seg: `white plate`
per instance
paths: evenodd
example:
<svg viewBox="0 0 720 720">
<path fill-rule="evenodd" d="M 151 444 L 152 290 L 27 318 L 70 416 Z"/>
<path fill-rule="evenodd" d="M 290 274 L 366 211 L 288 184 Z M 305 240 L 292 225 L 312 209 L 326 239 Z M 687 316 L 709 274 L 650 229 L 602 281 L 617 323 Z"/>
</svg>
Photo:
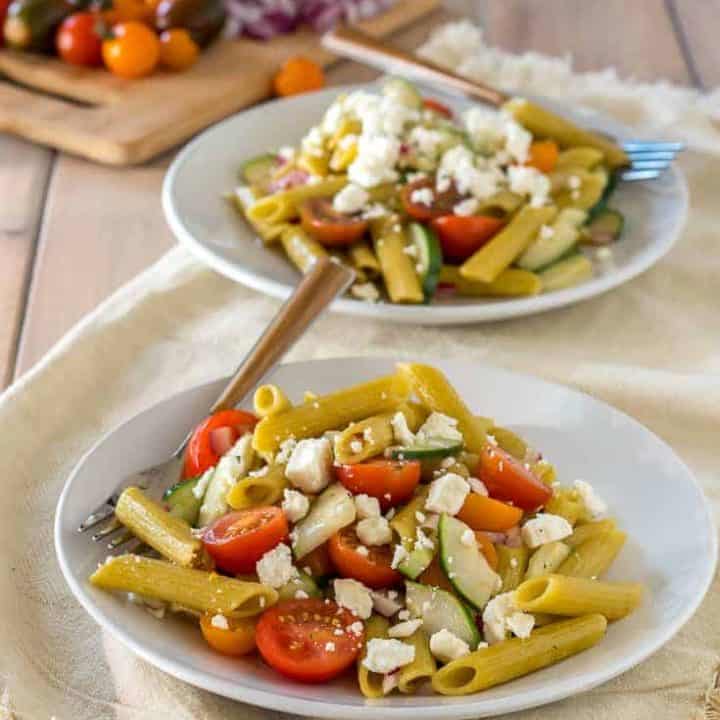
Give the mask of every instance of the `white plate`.
<svg viewBox="0 0 720 720">
<path fill-rule="evenodd" d="M 324 91 L 266 103 L 225 120 L 204 132 L 179 153 L 169 169 L 163 185 L 162 202 L 167 220 L 177 239 L 199 259 L 227 277 L 275 297 L 286 298 L 299 278 L 298 273 L 282 253 L 266 249 L 223 196 L 238 184 L 238 168 L 249 158 L 285 145 L 296 145 L 311 126 L 316 124 L 337 94 L 352 88 L 333 88 Z M 640 183 L 620 183 L 611 203 L 627 218 L 622 240 L 613 247 L 613 262 L 607 266 L 596 263 L 596 274 L 592 279 L 578 286 L 534 297 L 517 299 L 437 298 L 431 306 L 378 304 L 346 298 L 336 300 L 331 309 L 344 313 L 379 318 L 400 323 L 445 324 L 472 323 L 532 314 L 577 302 L 598 295 L 635 277 L 659 260 L 672 246 L 684 224 L 687 213 L 687 187 L 681 172 L 675 167 L 656 181 Z M 600 116 L 574 113 L 546 99 L 539 99 L 542 103 L 586 125 L 619 137 L 632 137 L 627 128 Z M 467 102 L 443 96 L 443 100 L 458 110 L 468 106 Z M 436 98 L 441 93 L 429 90 Z"/>
<path fill-rule="evenodd" d="M 540 705 L 587 690 L 633 667 L 667 642 L 694 613 L 709 586 L 717 559 L 716 537 L 707 503 L 687 467 L 661 440 L 631 418 L 589 396 L 527 376 L 468 363 L 443 361 L 434 363 L 445 371 L 472 408 L 517 430 L 557 465 L 560 479 L 567 483 L 581 477 L 592 483 L 609 504 L 612 514 L 630 538 L 610 573 L 610 579 L 641 581 L 648 589 L 642 607 L 630 617 L 611 625 L 605 639 L 596 647 L 558 665 L 477 695 L 458 698 L 434 696 L 405 696 L 367 702 L 362 698 L 353 677 L 322 686 L 305 686 L 288 681 L 253 659 L 231 660 L 209 651 L 195 625 L 173 617 L 160 622 L 135 604 L 91 587 L 86 579 L 103 557 L 103 550 L 75 530 L 82 518 L 108 495 L 120 478 L 169 456 L 193 422 L 201 418 L 222 387 L 221 381 L 191 389 L 147 410 L 102 439 L 79 463 L 63 492 L 56 517 L 55 540 L 60 565 L 73 593 L 97 622 L 146 661 L 185 681 L 230 698 L 278 710 L 317 717 L 396 720 L 486 717 Z M 306 388 L 321 393 L 390 372 L 392 361 L 376 359 L 335 359 L 280 366 L 271 376 L 298 401 Z"/>
</svg>

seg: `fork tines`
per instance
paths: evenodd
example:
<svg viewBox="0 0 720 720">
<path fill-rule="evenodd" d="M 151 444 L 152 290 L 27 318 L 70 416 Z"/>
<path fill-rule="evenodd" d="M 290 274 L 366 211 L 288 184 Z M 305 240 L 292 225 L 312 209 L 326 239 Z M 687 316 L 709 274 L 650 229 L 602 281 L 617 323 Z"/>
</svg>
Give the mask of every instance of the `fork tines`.
<svg viewBox="0 0 720 720">
<path fill-rule="evenodd" d="M 683 150 L 685 146 L 683 142 L 643 141 L 627 141 L 620 144 L 630 159 L 630 166 L 621 171 L 620 176 L 624 181 L 649 180 L 658 177 L 673 161 L 677 153 Z"/>
</svg>

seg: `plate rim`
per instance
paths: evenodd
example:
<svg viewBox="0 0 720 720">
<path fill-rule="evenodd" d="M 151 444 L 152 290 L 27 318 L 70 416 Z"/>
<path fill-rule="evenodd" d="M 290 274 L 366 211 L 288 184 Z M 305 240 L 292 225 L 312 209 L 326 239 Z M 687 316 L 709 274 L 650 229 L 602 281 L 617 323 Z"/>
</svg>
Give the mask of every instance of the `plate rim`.
<svg viewBox="0 0 720 720">
<path fill-rule="evenodd" d="M 610 404 L 579 389 L 533 375 L 480 362 L 473 365 L 558 389 L 599 405 L 650 436 L 672 454 L 700 499 L 710 533 L 710 553 L 701 584 L 701 590 L 677 617 L 670 630 L 650 644 L 624 656 L 610 671 L 600 669 L 577 679 L 573 678 L 505 699 L 498 711 L 475 707 L 477 695 L 465 696 L 467 701 L 444 705 L 440 703 L 427 707 L 409 706 L 396 707 L 366 700 L 364 705 L 350 706 L 320 699 L 289 698 L 270 691 L 248 688 L 239 683 L 230 684 L 214 679 L 207 683 L 207 673 L 187 667 L 181 662 L 147 649 L 140 643 L 136 643 L 119 622 L 104 616 L 74 576 L 62 542 L 62 520 L 72 485 L 87 459 L 111 436 L 143 415 L 152 412 L 181 395 L 196 392 L 225 378 L 217 378 L 182 389 L 142 409 L 104 434 L 80 458 L 68 476 L 58 500 L 54 519 L 53 536 L 55 552 L 63 577 L 74 597 L 97 624 L 137 656 L 170 675 L 201 689 L 212 692 L 227 698 L 266 709 L 312 717 L 337 719 L 339 713 L 350 720 L 409 720 L 413 718 L 459 720 L 470 717 L 488 717 L 538 707 L 588 691 L 626 672 L 645 660 L 671 641 L 693 616 L 707 595 L 716 572 L 718 560 L 718 531 L 710 504 L 696 476 L 678 453 L 658 435 L 630 415 Z M 387 363 L 396 362 L 396 358 L 385 356 L 347 356 L 281 363 L 278 367 L 296 367 L 351 361 Z M 470 360 L 423 358 L 423 362 L 451 364 L 460 367 Z"/>
<path fill-rule="evenodd" d="M 689 192 L 686 178 L 676 161 L 666 171 L 674 177 L 679 189 L 677 221 L 661 242 L 648 245 L 633 261 L 610 273 L 597 276 L 580 285 L 528 298 L 506 299 L 487 302 L 476 301 L 461 305 L 399 305 L 388 303 L 373 303 L 347 298 L 335 299 L 329 311 L 354 316 L 377 318 L 399 324 L 444 325 L 480 323 L 532 315 L 578 303 L 603 294 L 639 276 L 662 259 L 674 246 L 687 222 L 689 210 Z M 284 300 L 290 295 L 294 287 L 266 276 L 258 274 L 225 258 L 195 237 L 184 224 L 179 210 L 173 202 L 174 186 L 186 160 L 206 139 L 209 134 L 219 132 L 245 115 L 265 110 L 270 106 L 296 103 L 300 104 L 310 96 L 333 96 L 343 92 L 372 87 L 375 83 L 355 83 L 335 86 L 293 97 L 270 100 L 234 114 L 207 128 L 183 147 L 168 167 L 162 183 L 161 202 L 166 221 L 178 243 L 189 251 L 194 257 L 220 274 L 249 288 L 275 298 Z M 592 117 L 615 126 L 630 138 L 636 134 L 632 129 L 598 111 Z M 541 101 L 567 109 L 564 103 L 542 96 L 536 96 Z M 422 318 L 417 317 L 420 307 L 423 312 Z"/>
</svg>

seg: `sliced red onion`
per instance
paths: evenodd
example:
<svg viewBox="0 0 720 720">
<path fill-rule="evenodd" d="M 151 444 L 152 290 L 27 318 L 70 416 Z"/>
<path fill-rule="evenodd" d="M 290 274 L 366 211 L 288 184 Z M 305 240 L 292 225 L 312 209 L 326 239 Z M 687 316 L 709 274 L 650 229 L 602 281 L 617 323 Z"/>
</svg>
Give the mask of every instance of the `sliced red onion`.
<svg viewBox="0 0 720 720">
<path fill-rule="evenodd" d="M 294 169 L 292 170 L 270 184 L 270 192 L 275 192 L 306 184 L 310 176 L 306 171 L 298 169 Z"/>
</svg>

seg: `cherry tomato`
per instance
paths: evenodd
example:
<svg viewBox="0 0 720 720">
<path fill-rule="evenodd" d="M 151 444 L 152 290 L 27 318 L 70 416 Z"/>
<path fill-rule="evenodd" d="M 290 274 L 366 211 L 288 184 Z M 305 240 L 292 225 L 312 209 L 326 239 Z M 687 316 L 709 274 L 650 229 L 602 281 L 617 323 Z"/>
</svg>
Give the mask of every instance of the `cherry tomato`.
<svg viewBox="0 0 720 720">
<path fill-rule="evenodd" d="M 226 410 L 214 414 L 198 425 L 188 443 L 185 456 L 184 477 L 191 478 L 202 474 L 208 469 L 215 466 L 223 453 L 218 451 L 223 449 L 221 435 L 213 432 L 225 428 L 229 428 L 231 437 L 230 448 L 240 436 L 252 431 L 258 421 L 257 417 L 251 413 L 240 410 Z"/>
<path fill-rule="evenodd" d="M 367 547 L 367 554 L 358 552 L 358 547 L 362 545 L 355 532 L 354 527 L 347 527 L 331 537 L 328 544 L 330 556 L 335 567 L 340 576 L 357 580 L 371 588 L 378 589 L 394 586 L 402 582 L 402 575 L 391 567 L 393 552 L 390 545 L 376 546 Z"/>
<path fill-rule="evenodd" d="M 529 156 L 526 165 L 533 167 L 544 173 L 549 173 L 553 171 L 557 163 L 559 152 L 559 147 L 553 140 L 545 140 L 543 141 L 533 141 L 529 149 Z"/>
<path fill-rule="evenodd" d="M 309 570 L 309 574 L 314 578 L 322 578 L 327 576 L 333 571 L 333 567 L 328 548 L 328 543 L 324 543 L 303 557 L 299 564 L 305 569 Z"/>
<path fill-rule="evenodd" d="M 8 7 L 13 0 L 0 0 L 0 47 L 4 46 L 4 30 L 3 30 Z"/>
<path fill-rule="evenodd" d="M 462 262 L 468 258 L 491 238 L 504 224 L 503 220 L 490 216 L 467 216 L 445 215 L 431 220 L 431 225 L 438 235 L 443 253 L 443 258 L 451 262 Z"/>
<path fill-rule="evenodd" d="M 449 107 L 437 100 L 430 98 L 423 98 L 423 106 L 427 109 L 431 110 L 449 119 L 452 119 L 453 115 L 452 111 Z"/>
<path fill-rule="evenodd" d="M 457 518 L 464 522 L 474 530 L 497 532 L 504 532 L 517 525 L 521 521 L 523 513 L 522 509 L 476 493 L 471 492 L 467 496 L 463 505 L 458 513 Z"/>
<path fill-rule="evenodd" d="M 447 191 L 440 193 L 436 191 L 434 179 L 429 178 L 422 178 L 406 185 L 402 189 L 400 194 L 403 207 L 406 213 L 415 219 L 424 222 L 428 221 L 434 218 L 452 213 L 452 208 L 459 202 L 460 197 L 455 188 L 451 186 Z M 419 203 L 412 199 L 413 192 L 428 188 L 433 192 L 433 200 L 432 204 Z"/>
<path fill-rule="evenodd" d="M 419 461 L 401 461 L 378 459 L 356 464 L 340 465 L 335 467 L 337 477 L 344 486 L 354 494 L 365 494 L 378 499 L 382 508 L 386 510 L 407 500 L 411 497 L 420 480 L 421 472 L 421 466 Z"/>
<path fill-rule="evenodd" d="M 203 540 L 205 547 L 220 569 L 233 574 L 245 574 L 254 572 L 257 561 L 266 553 L 288 538 L 289 530 L 285 514 L 279 507 L 265 506 L 232 512 L 219 518 L 204 531 Z"/>
<path fill-rule="evenodd" d="M 325 83 L 324 73 L 321 67 L 311 60 L 301 57 L 294 57 L 287 60 L 274 77 L 273 86 L 275 94 L 279 96 L 287 96 L 312 91 L 322 88 Z"/>
<path fill-rule="evenodd" d="M 480 454 L 479 476 L 487 488 L 490 496 L 497 499 L 511 502 L 516 506 L 526 510 L 534 510 L 546 504 L 552 496 L 552 490 L 542 482 L 522 463 L 503 450 L 495 446 L 487 445 Z"/>
<path fill-rule="evenodd" d="M 278 672 L 292 679 L 308 683 L 318 683 L 327 681 L 337 676 L 350 667 L 360 654 L 364 641 L 364 630 L 356 631 L 357 617 L 349 611 L 330 601 L 320 599 L 284 600 L 263 613 L 256 627 L 256 640 L 258 649 L 264 660 Z"/>
<path fill-rule="evenodd" d="M 150 20 L 153 15 L 150 7 L 142 0 L 113 0 L 107 8 L 103 2 L 99 2 L 91 4 L 91 9 L 98 5 L 100 11 L 100 15 L 106 24 L 111 26 L 123 22 L 135 21 L 146 22 Z"/>
<path fill-rule="evenodd" d="M 200 620 L 201 631 L 208 645 L 221 654 L 235 657 L 245 655 L 255 650 L 255 618 L 236 619 L 232 618 L 225 618 L 229 628 L 217 627 L 212 621 L 215 613 L 209 613 L 202 616 Z"/>
<path fill-rule="evenodd" d="M 173 71 L 182 71 L 190 67 L 196 62 L 200 52 L 200 48 L 195 42 L 188 31 L 180 28 L 163 31 L 160 36 L 160 64 Z"/>
<path fill-rule="evenodd" d="M 99 18 L 93 13 L 87 12 L 79 12 L 69 16 L 61 23 L 56 35 L 56 48 L 59 56 L 66 62 L 74 65 L 95 66 L 102 64 L 102 39 L 95 28 Z"/>
<path fill-rule="evenodd" d="M 107 68 L 114 74 L 122 78 L 131 79 L 146 76 L 154 70 L 158 62 L 160 54 L 160 43 L 156 33 L 140 21 L 130 21 L 117 24 L 113 27 L 113 37 L 104 41 L 102 45 L 102 57 Z"/>
<path fill-rule="evenodd" d="M 368 221 L 358 218 L 354 218 L 335 211 L 331 201 L 321 198 L 316 198 L 307 201 L 301 205 L 300 212 L 302 227 L 312 236 L 325 246 L 334 247 L 349 245 L 354 243 L 362 237 L 368 228 Z"/>
</svg>

